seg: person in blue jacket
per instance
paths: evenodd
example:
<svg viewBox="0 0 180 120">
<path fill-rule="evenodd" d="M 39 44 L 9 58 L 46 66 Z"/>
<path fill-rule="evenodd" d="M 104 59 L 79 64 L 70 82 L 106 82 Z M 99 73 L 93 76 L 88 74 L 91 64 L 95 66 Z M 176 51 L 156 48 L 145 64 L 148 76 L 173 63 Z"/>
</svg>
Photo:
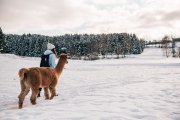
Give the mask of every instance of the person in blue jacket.
<svg viewBox="0 0 180 120">
<path fill-rule="evenodd" d="M 50 43 L 47 44 L 47 50 L 42 54 L 47 55 L 49 55 L 49 66 L 42 66 L 44 67 L 48 67 L 55 68 L 56 65 L 55 62 L 57 54 L 56 50 L 54 45 Z M 38 97 L 40 97 L 40 95 L 42 88 L 39 88 Z"/>
<path fill-rule="evenodd" d="M 56 50 L 54 45 L 50 43 L 47 44 L 47 49 L 44 53 L 44 55 L 49 55 L 49 66 L 53 68 L 55 68 L 56 64 L 55 65 L 55 61 L 57 54 Z"/>
</svg>

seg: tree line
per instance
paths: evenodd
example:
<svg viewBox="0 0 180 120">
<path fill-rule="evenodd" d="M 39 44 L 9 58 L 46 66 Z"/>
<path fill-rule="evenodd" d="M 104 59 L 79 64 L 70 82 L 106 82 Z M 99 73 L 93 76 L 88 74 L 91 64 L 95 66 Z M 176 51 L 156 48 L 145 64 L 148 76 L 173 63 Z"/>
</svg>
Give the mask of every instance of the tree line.
<svg viewBox="0 0 180 120">
<path fill-rule="evenodd" d="M 56 36 L 49 36 L 34 34 L 25 34 L 21 35 L 13 34 L 4 34 L 0 28 L 0 48 L 1 52 L 6 53 L 10 53 L 22 56 L 38 57 L 42 55 L 42 53 L 46 50 L 46 46 L 48 42 L 49 42 L 55 45 L 56 47 L 57 52 L 59 53 L 65 48 L 67 53 L 70 57 L 74 57 L 74 56 L 78 57 L 90 55 L 99 55 L 105 56 L 109 54 L 115 54 L 119 58 L 120 56 L 123 57 L 128 54 L 138 54 L 142 53 L 145 47 L 145 41 L 141 39 L 140 39 L 134 34 L 123 33 L 101 34 L 68 34 Z"/>
</svg>

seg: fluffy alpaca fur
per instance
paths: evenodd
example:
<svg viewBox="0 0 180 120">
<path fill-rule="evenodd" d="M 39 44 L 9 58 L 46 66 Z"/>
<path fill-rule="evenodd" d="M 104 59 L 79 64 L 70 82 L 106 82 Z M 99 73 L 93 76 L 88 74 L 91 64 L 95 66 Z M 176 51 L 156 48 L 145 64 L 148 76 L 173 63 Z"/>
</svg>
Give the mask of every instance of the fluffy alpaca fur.
<svg viewBox="0 0 180 120">
<path fill-rule="evenodd" d="M 58 62 L 58 63 L 55 68 L 43 67 L 38 67 L 26 68 L 22 68 L 20 69 L 18 74 L 19 74 L 21 89 L 21 91 L 18 97 L 19 99 L 19 108 L 20 110 L 23 106 L 23 102 L 25 98 L 25 96 L 29 93 L 30 89 L 32 90 L 32 94 L 30 98 L 31 103 L 34 105 L 36 104 L 36 99 L 38 92 L 38 91 L 40 87 L 44 88 L 45 98 L 46 99 L 53 99 L 56 93 L 56 86 L 58 82 L 58 79 L 62 72 L 64 67 L 67 62 L 67 55 L 65 54 L 61 54 L 60 58 Z M 49 90 L 50 90 L 51 96 L 50 98 L 49 94 Z"/>
</svg>

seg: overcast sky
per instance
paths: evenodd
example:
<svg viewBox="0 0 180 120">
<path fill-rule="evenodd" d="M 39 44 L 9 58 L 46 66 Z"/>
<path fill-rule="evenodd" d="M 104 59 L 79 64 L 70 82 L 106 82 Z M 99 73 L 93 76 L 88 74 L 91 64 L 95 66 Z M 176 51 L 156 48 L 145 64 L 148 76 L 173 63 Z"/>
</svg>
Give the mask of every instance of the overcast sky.
<svg viewBox="0 0 180 120">
<path fill-rule="evenodd" d="M 119 33 L 123 32 L 134 33 L 141 38 L 145 38 L 149 40 L 157 39 L 161 39 L 165 35 L 180 36 L 180 0 L 0 0 L 0 26 L 4 33 L 22 34 L 25 33 L 33 33 L 52 36 L 57 35 L 62 35 L 68 33 L 73 33 L 71 34 L 80 33 L 96 34 L 103 33 Z"/>
</svg>

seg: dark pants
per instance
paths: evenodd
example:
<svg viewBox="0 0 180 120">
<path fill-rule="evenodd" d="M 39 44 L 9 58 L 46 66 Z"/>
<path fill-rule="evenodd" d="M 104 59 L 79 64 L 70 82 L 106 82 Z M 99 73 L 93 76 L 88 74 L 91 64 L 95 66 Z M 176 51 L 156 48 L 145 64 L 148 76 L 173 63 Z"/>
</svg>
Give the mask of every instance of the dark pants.
<svg viewBox="0 0 180 120">
<path fill-rule="evenodd" d="M 40 95 L 42 88 L 39 88 L 38 96 L 36 97 L 40 97 Z"/>
</svg>

